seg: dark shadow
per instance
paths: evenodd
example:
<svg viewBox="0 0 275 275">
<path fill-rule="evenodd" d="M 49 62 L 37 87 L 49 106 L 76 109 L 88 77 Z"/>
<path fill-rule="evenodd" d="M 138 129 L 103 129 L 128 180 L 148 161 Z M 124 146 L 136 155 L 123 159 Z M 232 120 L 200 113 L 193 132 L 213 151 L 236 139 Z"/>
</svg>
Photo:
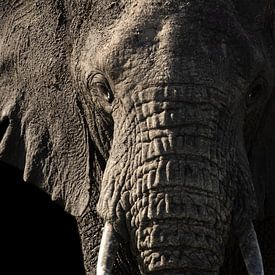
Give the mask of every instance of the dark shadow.
<svg viewBox="0 0 275 275">
<path fill-rule="evenodd" d="M 261 221 L 255 222 L 254 224 L 257 235 L 263 259 L 265 275 L 275 275 L 275 233 L 275 215 L 267 218 Z M 248 275 L 237 241 L 231 233 L 227 244 L 224 263 L 220 271 L 220 275 Z"/>
<path fill-rule="evenodd" d="M 0 245 L 1 249 L 1 259 L 0 274 L 33 274 L 40 275 L 42 274 L 55 275 L 69 274 L 80 275 L 84 274 L 83 262 L 79 236 L 75 219 L 70 215 L 64 212 L 62 208 L 50 200 L 49 196 L 34 186 L 23 182 L 21 172 L 12 167 L 0 162 L 1 184 L 1 235 Z"/>
<path fill-rule="evenodd" d="M 223 265 L 220 270 L 220 275 L 248 275 L 239 247 L 238 243 L 236 239 L 233 235 L 234 234 L 230 234 L 229 237 L 226 248 L 225 253 L 224 261 Z"/>
<path fill-rule="evenodd" d="M 6 117 L 4 117 L 0 122 L 0 142 L 4 136 L 9 125 L 9 119 Z"/>
</svg>

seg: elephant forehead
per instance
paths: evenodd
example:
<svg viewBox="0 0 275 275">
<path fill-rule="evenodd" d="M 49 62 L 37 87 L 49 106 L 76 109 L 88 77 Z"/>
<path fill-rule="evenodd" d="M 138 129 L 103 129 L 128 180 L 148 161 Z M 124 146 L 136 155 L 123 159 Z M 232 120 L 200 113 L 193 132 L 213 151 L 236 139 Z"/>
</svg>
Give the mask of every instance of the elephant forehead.
<svg viewBox="0 0 275 275">
<path fill-rule="evenodd" d="M 179 82 L 183 80 L 187 82 L 201 82 L 211 79 L 218 79 L 222 72 L 220 83 L 225 83 L 225 79 L 235 78 L 228 74 L 232 73 L 232 67 L 238 67 L 237 61 L 247 68 L 247 60 L 252 60 L 253 51 L 232 7 L 220 1 L 215 1 L 211 4 L 201 3 L 205 1 L 183 1 L 179 3 L 175 1 L 140 1 L 134 4 L 129 2 L 122 15 L 115 23 L 107 28 L 92 28 L 86 40 L 86 44 L 82 53 L 80 63 L 84 72 L 88 73 L 93 68 L 98 68 L 109 73 L 111 79 L 116 83 L 127 82 L 130 78 L 132 84 L 143 80 L 152 81 L 156 83 Z M 225 62 L 231 58 L 231 62 Z"/>
</svg>

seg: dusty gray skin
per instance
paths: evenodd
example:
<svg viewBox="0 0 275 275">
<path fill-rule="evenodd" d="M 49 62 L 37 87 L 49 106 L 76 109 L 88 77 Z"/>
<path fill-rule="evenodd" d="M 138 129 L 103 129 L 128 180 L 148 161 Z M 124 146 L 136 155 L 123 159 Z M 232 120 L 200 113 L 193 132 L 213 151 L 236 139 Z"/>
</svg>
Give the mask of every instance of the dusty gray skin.
<svg viewBox="0 0 275 275">
<path fill-rule="evenodd" d="M 257 213 L 257 200 L 262 218 L 275 212 L 271 202 L 275 196 L 273 164 L 275 143 L 269 136 L 274 134 L 273 107 L 274 74 L 271 1 L 173 1 L 50 1 L 2 1 L 0 7 L 0 62 L 1 70 L 0 89 L 1 139 L 0 152 L 1 159 L 24 170 L 24 180 L 37 184 L 63 205 L 66 210 L 77 217 L 87 273 L 94 274 L 102 226 L 106 223 L 100 254 L 98 274 L 110 274 L 114 261 L 117 273 L 136 273 L 131 269 L 136 261 L 141 274 L 217 274 L 223 262 L 226 243 L 230 232 L 238 238 L 249 274 L 263 274 L 261 256 L 252 223 Z M 269 173 L 264 182 L 260 178 L 264 170 Z M 99 197 L 97 209 L 104 222 L 97 216 L 95 207 Z M 263 139 L 266 143 L 267 151 L 261 148 Z M 122 247 L 120 254 L 116 256 L 115 251 Z M 257 160 L 265 158 L 264 166 Z M 272 205 L 267 211 L 263 205 Z"/>
</svg>

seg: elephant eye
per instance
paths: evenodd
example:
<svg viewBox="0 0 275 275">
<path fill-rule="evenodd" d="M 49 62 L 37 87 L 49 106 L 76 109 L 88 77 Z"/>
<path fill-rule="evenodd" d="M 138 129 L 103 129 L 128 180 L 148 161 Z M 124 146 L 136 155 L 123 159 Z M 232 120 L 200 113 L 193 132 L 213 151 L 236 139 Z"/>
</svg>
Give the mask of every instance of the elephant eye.
<svg viewBox="0 0 275 275">
<path fill-rule="evenodd" d="M 110 86 L 105 76 L 100 73 L 95 73 L 97 74 L 92 75 L 89 80 L 88 83 L 88 88 L 91 90 L 95 91 L 99 96 L 103 96 L 108 103 L 111 103 L 113 100 L 113 94 Z"/>
<path fill-rule="evenodd" d="M 246 103 L 246 104 L 249 109 L 253 107 L 262 97 L 265 94 L 266 84 L 265 80 L 263 78 L 259 78 L 251 85 L 247 94 Z"/>
</svg>

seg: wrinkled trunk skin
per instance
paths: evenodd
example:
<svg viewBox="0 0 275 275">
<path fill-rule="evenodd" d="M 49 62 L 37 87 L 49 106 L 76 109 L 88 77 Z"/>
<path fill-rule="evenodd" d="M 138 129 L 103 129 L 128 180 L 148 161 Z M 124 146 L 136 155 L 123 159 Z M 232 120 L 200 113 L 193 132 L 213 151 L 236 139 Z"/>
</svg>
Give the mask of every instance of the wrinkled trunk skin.
<svg viewBox="0 0 275 275">
<path fill-rule="evenodd" d="M 119 120 L 120 124 L 115 127 L 114 140 L 109 162 L 105 172 L 99 205 L 99 210 L 102 216 L 113 222 L 115 230 L 124 238 L 130 237 L 132 253 L 137 257 L 140 270 L 142 274 L 177 274 L 185 271 L 210 272 L 217 273 L 223 261 L 223 254 L 231 220 L 234 192 L 234 185 L 232 181 L 232 166 L 231 162 L 233 158 L 231 145 L 230 124 L 225 107 L 221 103 L 223 96 L 221 91 L 205 87 L 169 86 L 162 88 L 149 88 L 134 95 L 135 106 Z M 117 116 L 122 116 L 121 112 L 117 112 Z"/>
</svg>

